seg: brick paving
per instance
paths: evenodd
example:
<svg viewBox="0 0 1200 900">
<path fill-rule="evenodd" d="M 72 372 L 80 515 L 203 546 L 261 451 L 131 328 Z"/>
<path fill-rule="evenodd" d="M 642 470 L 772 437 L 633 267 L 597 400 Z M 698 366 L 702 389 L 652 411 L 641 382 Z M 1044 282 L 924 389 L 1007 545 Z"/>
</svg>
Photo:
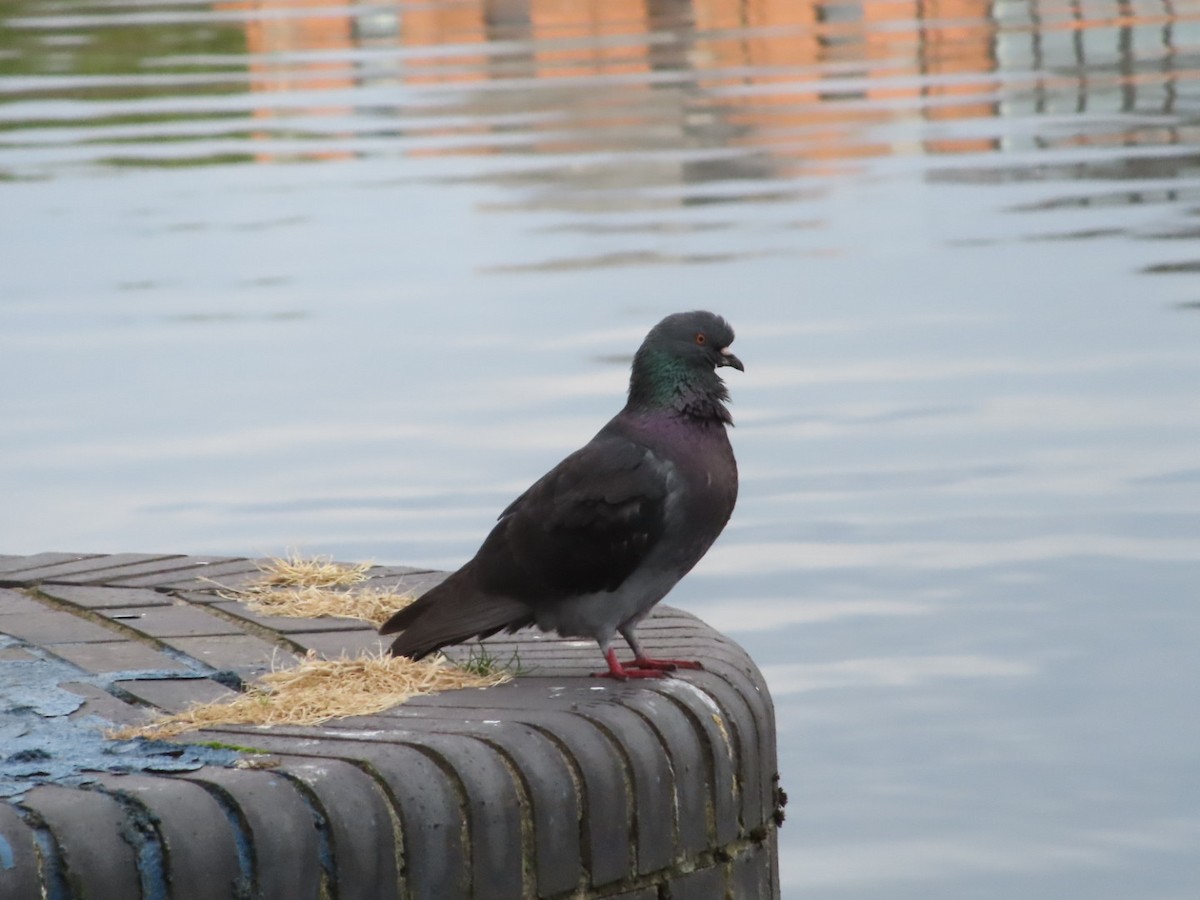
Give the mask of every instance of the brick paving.
<svg viewBox="0 0 1200 900">
<path fill-rule="evenodd" d="M 222 900 L 240 898 L 401 900 L 623 898 L 627 900 L 765 900 L 778 897 L 774 836 L 780 815 L 772 705 L 759 671 L 739 646 L 686 613 L 662 607 L 639 630 L 651 653 L 702 659 L 706 668 L 658 681 L 619 683 L 587 677 L 604 664 L 594 644 L 527 632 L 488 639 L 488 652 L 503 661 L 516 652 L 526 673 L 503 686 L 420 697 L 385 712 L 308 727 L 227 726 L 181 737 L 177 743 L 106 740 L 102 728 L 236 693 L 250 678 L 294 661 L 310 648 L 329 657 L 383 646 L 369 625 L 345 619 L 285 619 L 259 615 L 218 594 L 218 584 L 236 588 L 258 573 L 258 560 L 180 555 L 43 553 L 32 556 L 0 555 L 0 872 L 3 900 L 91 898 L 122 900 Z M 427 589 L 444 573 L 383 565 L 369 570 L 367 586 Z"/>
</svg>

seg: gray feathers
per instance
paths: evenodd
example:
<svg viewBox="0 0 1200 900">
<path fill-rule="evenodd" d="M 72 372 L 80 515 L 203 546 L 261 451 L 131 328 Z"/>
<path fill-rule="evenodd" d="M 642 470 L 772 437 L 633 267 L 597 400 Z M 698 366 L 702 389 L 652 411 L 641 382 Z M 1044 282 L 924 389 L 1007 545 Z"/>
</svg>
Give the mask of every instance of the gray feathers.
<svg viewBox="0 0 1200 900">
<path fill-rule="evenodd" d="M 668 316 L 652 330 L 635 357 L 628 404 L 588 444 L 571 454 L 509 505 L 472 560 L 408 607 L 397 612 L 380 630 L 383 635 L 401 631 L 390 652 L 418 658 L 446 645 L 534 623 L 567 636 L 593 637 L 604 652 L 617 628 L 628 631 L 694 566 L 722 530 L 737 498 L 737 471 L 726 432 L 725 388 L 715 370 L 722 366 L 743 367 L 727 348 L 734 334 L 722 318 L 702 312 Z M 619 678 L 633 675 L 610 657 L 610 672 Z"/>
<path fill-rule="evenodd" d="M 533 622 L 528 609 L 515 599 L 480 592 L 472 581 L 468 565 L 391 617 L 380 630 L 381 634 L 404 632 L 392 643 L 391 654 L 419 659 L 441 647 L 477 636 L 487 636 L 507 627 L 513 630 Z"/>
</svg>

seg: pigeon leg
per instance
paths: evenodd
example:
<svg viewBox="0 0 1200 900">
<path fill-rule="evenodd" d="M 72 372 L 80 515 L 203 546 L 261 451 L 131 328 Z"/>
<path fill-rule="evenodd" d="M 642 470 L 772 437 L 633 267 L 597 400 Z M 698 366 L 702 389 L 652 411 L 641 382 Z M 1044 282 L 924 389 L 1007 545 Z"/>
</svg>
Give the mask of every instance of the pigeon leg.
<svg viewBox="0 0 1200 900">
<path fill-rule="evenodd" d="M 609 668 L 604 672 L 593 673 L 593 677 L 610 678 L 617 680 L 622 680 L 645 678 L 664 678 L 667 671 L 651 667 L 642 669 L 635 664 L 631 664 L 632 668 L 627 668 L 618 661 L 615 650 L 610 648 L 605 651 L 605 658 Z"/>
<path fill-rule="evenodd" d="M 668 672 L 678 669 L 684 669 L 703 670 L 702 664 L 697 661 L 674 659 L 657 659 L 647 656 L 632 627 L 624 627 L 619 630 L 635 654 L 635 659 L 627 665 L 628 669 L 648 671 Z"/>
</svg>

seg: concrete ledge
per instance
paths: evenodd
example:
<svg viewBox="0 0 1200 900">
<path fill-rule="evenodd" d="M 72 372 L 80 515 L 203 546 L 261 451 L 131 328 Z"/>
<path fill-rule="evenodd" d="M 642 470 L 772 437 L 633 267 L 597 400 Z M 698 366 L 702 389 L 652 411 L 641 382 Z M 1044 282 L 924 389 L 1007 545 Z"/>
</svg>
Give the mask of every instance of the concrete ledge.
<svg viewBox="0 0 1200 900">
<path fill-rule="evenodd" d="M 380 645 L 372 629 L 344 620 L 263 618 L 217 596 L 214 582 L 235 586 L 257 573 L 255 560 L 171 555 L 44 554 L 0 557 L 0 702 L 0 845 L 0 896 L 5 899 L 220 900 L 227 898 L 374 900 L 617 898 L 624 900 L 762 900 L 779 897 L 775 838 L 783 797 L 777 785 L 773 707 L 760 673 L 742 649 L 689 614 L 663 607 L 639 630 L 652 653 L 701 659 L 707 668 L 658 681 L 619 683 L 587 677 L 604 664 L 594 645 L 521 632 L 484 642 L 502 660 L 515 650 L 530 673 L 499 687 L 421 697 L 379 715 L 343 719 L 316 727 L 227 727 L 186 737 L 192 745 L 105 741 L 98 736 L 103 723 L 139 720 L 147 708 L 169 710 L 237 689 L 245 680 L 312 649 L 331 656 Z M 376 566 L 368 585 L 419 587 L 443 576 L 426 570 Z"/>
</svg>

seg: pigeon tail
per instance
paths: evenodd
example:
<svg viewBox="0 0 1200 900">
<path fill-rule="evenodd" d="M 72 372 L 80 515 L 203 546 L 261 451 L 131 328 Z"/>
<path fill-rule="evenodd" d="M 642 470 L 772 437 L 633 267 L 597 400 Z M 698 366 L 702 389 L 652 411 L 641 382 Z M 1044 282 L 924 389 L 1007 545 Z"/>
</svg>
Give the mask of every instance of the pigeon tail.
<svg viewBox="0 0 1200 900">
<path fill-rule="evenodd" d="M 380 629 L 380 634 L 401 633 L 390 646 L 391 655 L 420 659 L 443 647 L 477 637 L 486 637 L 506 628 L 513 631 L 534 621 L 527 605 L 511 598 L 478 592 L 463 570 L 396 613 Z"/>
</svg>

